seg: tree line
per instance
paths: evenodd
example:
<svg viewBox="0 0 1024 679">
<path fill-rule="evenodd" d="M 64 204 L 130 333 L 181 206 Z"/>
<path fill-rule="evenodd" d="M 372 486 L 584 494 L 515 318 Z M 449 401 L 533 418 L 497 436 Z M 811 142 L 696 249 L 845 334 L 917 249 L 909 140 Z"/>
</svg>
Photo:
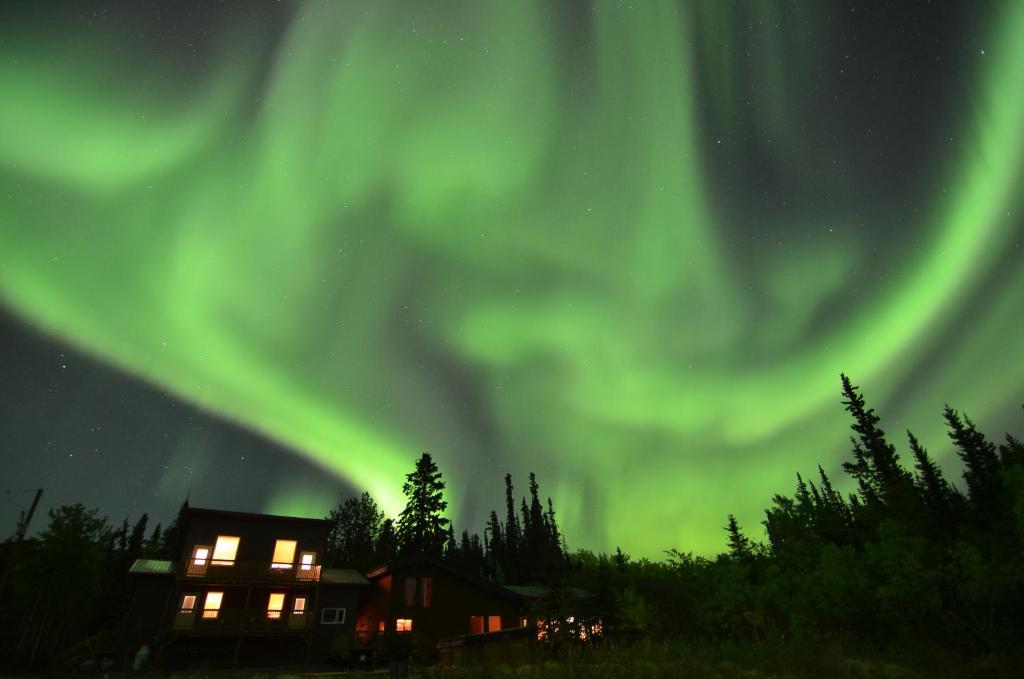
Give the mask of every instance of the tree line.
<svg viewBox="0 0 1024 679">
<path fill-rule="evenodd" d="M 918 438 L 907 431 L 908 465 L 857 388 L 845 375 L 841 377 L 842 404 L 851 417 L 850 457 L 841 466 L 852 492 L 842 492 L 820 465 L 811 480 L 798 473 L 793 494 L 776 494 L 765 511 L 763 541 L 748 537 L 732 514 L 725 518 L 722 554 L 709 558 L 670 548 L 661 560 L 567 549 L 551 498 L 542 498 L 536 475 L 529 474 L 526 493 L 517 495 L 511 474 L 505 475 L 505 492 L 480 533 L 456 529 L 447 515 L 444 479 L 430 453 L 422 453 L 402 485 L 407 504 L 398 517 L 386 517 L 368 492 L 345 498 L 327 515 L 332 524 L 324 563 L 365 570 L 405 554 L 428 553 L 468 572 L 502 584 L 546 584 L 551 596 L 542 604 L 599 619 L 606 643 L 661 642 L 715 647 L 771 649 L 797 646 L 818 657 L 829 649 L 897 657 L 922 666 L 1019 653 L 1024 626 L 1024 484 L 1024 444 L 1012 435 L 993 443 L 965 413 L 947 407 L 942 416 L 962 466 L 962 486 L 949 480 Z M 147 514 L 113 525 L 96 510 L 78 504 L 51 509 L 47 526 L 36 538 L 0 544 L 4 582 L 0 595 L 0 660 L 6 665 L 35 666 L 99 630 L 117 629 L 130 597 L 128 570 L 136 558 L 176 558 L 182 547 L 181 511 L 169 525 L 150 528 Z M 585 610 L 566 592 L 587 592 Z"/>
<path fill-rule="evenodd" d="M 535 473 L 529 473 L 529 502 L 524 494 L 520 497 L 517 511 L 512 474 L 505 474 L 504 520 L 498 518 L 498 510 L 492 510 L 482 535 L 464 530 L 457 536 L 453 522 L 443 515 L 448 506 L 443 494 L 445 486 L 442 475 L 430 454 L 425 452 L 417 461 L 414 470 L 407 475 L 402 489 L 408 502 L 396 521 L 386 517 L 368 492 L 344 499 L 328 516 L 332 523 L 326 558 L 327 565 L 353 567 L 364 571 L 399 556 L 422 553 L 446 560 L 464 571 L 501 583 L 546 582 L 563 575 L 569 569 L 565 546 L 551 497 L 542 502 Z"/>
</svg>

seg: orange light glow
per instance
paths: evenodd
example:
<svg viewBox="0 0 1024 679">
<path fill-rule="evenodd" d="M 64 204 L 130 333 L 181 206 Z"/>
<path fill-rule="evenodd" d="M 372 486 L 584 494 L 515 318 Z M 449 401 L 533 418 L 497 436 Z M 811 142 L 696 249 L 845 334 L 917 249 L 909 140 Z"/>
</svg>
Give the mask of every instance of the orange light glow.
<svg viewBox="0 0 1024 679">
<path fill-rule="evenodd" d="M 413 627 L 413 623 L 412 619 L 404 619 L 400 618 L 396 620 L 396 632 L 412 632 Z"/>
<path fill-rule="evenodd" d="M 270 593 L 267 608 L 267 619 L 279 619 L 283 610 L 285 597 L 284 593 Z"/>
<path fill-rule="evenodd" d="M 202 566 L 206 564 L 209 557 L 209 548 L 205 547 L 196 547 L 193 556 L 193 563 L 198 566 Z"/>
<path fill-rule="evenodd" d="M 202 618 L 206 619 L 214 619 L 218 617 L 223 598 L 223 592 L 215 591 L 211 591 L 206 594 L 203 606 Z"/>
<path fill-rule="evenodd" d="M 292 567 L 297 544 L 295 540 L 276 540 L 272 560 L 271 568 L 276 569 L 287 569 Z"/>
<path fill-rule="evenodd" d="M 229 566 L 234 564 L 240 540 L 240 537 L 230 536 L 218 536 L 213 552 L 212 565 L 227 565 Z"/>
</svg>

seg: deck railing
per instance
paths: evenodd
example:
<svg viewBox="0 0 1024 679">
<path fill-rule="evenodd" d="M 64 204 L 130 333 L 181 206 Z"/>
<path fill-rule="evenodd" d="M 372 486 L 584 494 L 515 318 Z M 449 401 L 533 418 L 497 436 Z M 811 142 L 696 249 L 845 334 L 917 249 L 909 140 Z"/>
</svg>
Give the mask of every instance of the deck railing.
<svg viewBox="0 0 1024 679">
<path fill-rule="evenodd" d="M 216 561 L 215 564 L 209 561 L 199 562 L 191 559 L 184 563 L 184 576 L 191 578 L 201 578 L 209 580 L 256 582 L 280 584 L 318 582 L 321 575 L 321 565 L 296 565 L 289 568 L 272 567 L 270 563 Z"/>
<path fill-rule="evenodd" d="M 226 633 L 267 633 L 271 634 L 302 633 L 310 628 L 310 617 L 308 613 L 299 614 L 282 610 L 280 618 L 272 619 L 268 618 L 266 612 L 256 609 L 225 609 L 217 611 L 215 617 L 207 617 L 202 610 L 195 610 L 189 613 L 178 612 L 173 621 L 170 631 L 178 632 L 221 634 Z"/>
</svg>

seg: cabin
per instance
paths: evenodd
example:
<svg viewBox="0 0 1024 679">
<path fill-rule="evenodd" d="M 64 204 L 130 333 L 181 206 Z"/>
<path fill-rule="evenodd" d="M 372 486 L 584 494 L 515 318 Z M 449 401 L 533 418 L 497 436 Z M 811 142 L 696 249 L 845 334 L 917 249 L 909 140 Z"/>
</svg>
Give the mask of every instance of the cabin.
<svg viewBox="0 0 1024 679">
<path fill-rule="evenodd" d="M 392 656 L 403 654 L 432 655 L 436 653 L 438 642 L 449 637 L 500 631 L 523 626 L 524 597 L 512 590 L 459 570 L 437 558 L 421 554 L 397 559 L 365 573 L 370 585 L 363 593 L 356 617 L 356 641 L 360 648 Z"/>
<path fill-rule="evenodd" d="M 181 552 L 172 560 L 139 559 L 130 569 L 133 593 L 122 632 L 122 662 L 127 667 L 140 648 L 147 646 L 155 667 L 178 669 L 311 664 L 327 662 L 335 653 L 344 652 L 354 631 L 354 622 L 361 591 L 371 583 L 356 570 L 323 568 L 322 561 L 331 524 L 325 520 L 255 514 L 188 507 L 183 515 Z"/>
</svg>

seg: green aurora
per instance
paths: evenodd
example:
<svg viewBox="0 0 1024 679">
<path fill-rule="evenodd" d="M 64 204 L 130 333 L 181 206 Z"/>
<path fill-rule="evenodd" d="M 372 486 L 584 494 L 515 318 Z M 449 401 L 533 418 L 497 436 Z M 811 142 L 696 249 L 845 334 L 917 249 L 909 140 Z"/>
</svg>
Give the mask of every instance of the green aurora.
<svg viewBox="0 0 1024 679">
<path fill-rule="evenodd" d="M 743 12 L 728 3 L 597 2 L 574 44 L 544 2 L 310 4 L 300 6 L 276 43 L 240 22 L 193 80 L 175 79 L 170 63 L 125 58 L 126 46 L 87 32 L 56 42 L 34 34 L 5 39 L 0 64 L 0 299 L 12 313 L 115 367 L 286 445 L 333 475 L 367 489 L 392 513 L 401 509 L 400 480 L 420 450 L 432 450 L 451 488 L 470 493 L 479 475 L 494 476 L 485 504 L 507 469 L 521 479 L 532 469 L 555 501 L 571 545 L 655 555 L 667 547 L 717 551 L 727 512 L 754 527 L 773 493 L 791 490 L 795 471 L 835 470 L 847 454 L 846 421 L 839 402 L 839 371 L 853 375 L 896 439 L 909 426 L 949 465 L 939 413 L 947 400 L 984 424 L 1007 424 L 1024 386 L 1021 313 L 1024 279 L 1020 250 L 1024 160 L 1024 2 L 1005 2 L 976 28 L 985 52 L 963 50 L 969 86 L 927 130 L 939 151 L 929 158 L 867 161 L 850 123 L 801 93 L 816 67 L 842 68 L 843 47 L 821 57 L 811 42 L 831 3 L 803 3 L 799 26 L 782 2 L 759 2 Z M 873 163 L 900 163 L 916 208 L 898 209 L 865 193 Z M 754 147 L 794 200 L 766 203 L 761 187 L 739 172 Z M 282 480 L 265 510 L 322 514 L 328 502 Z M 828 174 L 838 156 L 857 172 Z M 474 529 L 484 516 L 458 514 L 455 518 Z M 734 45 L 745 39 L 754 58 L 743 60 Z"/>
</svg>

